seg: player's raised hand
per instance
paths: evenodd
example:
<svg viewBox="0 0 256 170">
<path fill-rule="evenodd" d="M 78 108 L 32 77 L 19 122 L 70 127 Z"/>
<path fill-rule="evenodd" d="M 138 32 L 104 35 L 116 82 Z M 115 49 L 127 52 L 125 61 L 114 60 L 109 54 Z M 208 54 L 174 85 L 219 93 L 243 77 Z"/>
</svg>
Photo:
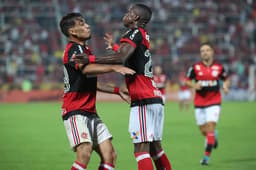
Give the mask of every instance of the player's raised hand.
<svg viewBox="0 0 256 170">
<path fill-rule="evenodd" d="M 73 54 L 71 58 L 71 61 L 73 61 L 80 64 L 88 64 L 89 62 L 89 56 L 87 54 L 83 53 L 81 54 Z"/>
<path fill-rule="evenodd" d="M 107 45 L 106 49 L 112 49 L 114 44 L 113 39 L 113 38 L 112 34 L 106 33 L 104 36 L 105 44 Z"/>
<path fill-rule="evenodd" d="M 121 73 L 123 75 L 127 75 L 125 74 L 131 75 L 135 74 L 135 71 L 127 67 L 120 65 L 113 65 L 112 68 L 115 72 Z"/>
</svg>

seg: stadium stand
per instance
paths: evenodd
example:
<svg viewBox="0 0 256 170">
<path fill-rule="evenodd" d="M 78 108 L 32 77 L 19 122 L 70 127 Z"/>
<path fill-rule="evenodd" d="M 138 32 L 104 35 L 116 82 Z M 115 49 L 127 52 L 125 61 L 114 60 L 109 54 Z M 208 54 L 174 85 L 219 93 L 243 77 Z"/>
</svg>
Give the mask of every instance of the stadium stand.
<svg viewBox="0 0 256 170">
<path fill-rule="evenodd" d="M 93 34 L 90 44 L 95 54 L 106 52 L 103 37 L 104 33 L 108 32 L 112 32 L 116 40 L 120 39 L 123 28 L 121 21 L 123 13 L 127 10 L 128 4 L 137 1 L 123 0 L 114 0 L 110 1 L 96 0 L 79 1 L 73 0 L 2 0 L 0 4 L 0 21 L 1 25 L 0 30 L 0 90 L 21 89 L 22 83 L 26 80 L 32 82 L 32 89 L 58 88 L 62 88 L 62 52 L 64 48 L 65 40 L 60 34 L 58 23 L 62 15 L 68 12 L 74 11 L 81 12 L 91 26 Z M 179 72 L 186 70 L 191 63 L 199 59 L 198 52 L 198 48 L 200 43 L 207 40 L 212 41 L 215 45 L 216 58 L 225 64 L 231 74 L 232 89 L 238 89 L 247 92 L 248 86 L 248 74 L 249 66 L 256 63 L 256 27 L 255 23 L 256 17 L 256 3 L 252 0 L 196 0 L 192 1 L 188 0 L 153 0 L 144 2 L 153 7 L 153 22 L 149 25 L 148 30 L 151 34 L 151 44 L 153 59 L 156 64 L 161 64 L 169 79 L 169 88 L 176 87 L 178 80 L 177 76 Z M 119 76 L 113 76 L 113 73 L 108 75 L 100 76 L 100 80 L 105 82 L 114 81 L 120 83 L 123 77 Z"/>
</svg>

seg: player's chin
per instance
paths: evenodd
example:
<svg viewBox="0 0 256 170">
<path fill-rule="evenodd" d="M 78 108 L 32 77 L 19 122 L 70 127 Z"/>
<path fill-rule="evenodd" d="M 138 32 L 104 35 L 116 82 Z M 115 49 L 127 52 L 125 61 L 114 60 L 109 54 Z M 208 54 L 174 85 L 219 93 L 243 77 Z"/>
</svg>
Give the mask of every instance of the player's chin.
<svg viewBox="0 0 256 170">
<path fill-rule="evenodd" d="M 91 39 L 91 34 L 87 36 L 84 38 L 85 41 Z"/>
</svg>

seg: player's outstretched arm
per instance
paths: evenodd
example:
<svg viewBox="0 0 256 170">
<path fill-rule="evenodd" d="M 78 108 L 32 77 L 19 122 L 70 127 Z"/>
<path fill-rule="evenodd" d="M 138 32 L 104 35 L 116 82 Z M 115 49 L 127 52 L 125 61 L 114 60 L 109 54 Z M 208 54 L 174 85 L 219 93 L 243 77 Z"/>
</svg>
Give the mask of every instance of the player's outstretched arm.
<svg viewBox="0 0 256 170">
<path fill-rule="evenodd" d="M 111 72 L 115 72 L 119 73 L 123 75 L 127 75 L 125 74 L 131 75 L 135 74 L 135 71 L 127 67 L 120 65 L 115 65 L 99 64 L 90 64 L 86 65 L 82 64 L 77 65 L 83 74 L 92 75 L 102 74 Z"/>
<path fill-rule="evenodd" d="M 121 43 L 119 48 L 118 52 L 114 54 L 110 54 L 106 56 L 100 56 L 88 55 L 84 53 L 82 54 L 76 54 L 72 55 L 72 56 L 71 60 L 77 62 L 75 63 L 86 64 L 90 63 L 105 64 L 123 64 L 126 59 L 130 57 L 133 52 L 135 51 L 135 47 L 128 43 Z"/>
</svg>

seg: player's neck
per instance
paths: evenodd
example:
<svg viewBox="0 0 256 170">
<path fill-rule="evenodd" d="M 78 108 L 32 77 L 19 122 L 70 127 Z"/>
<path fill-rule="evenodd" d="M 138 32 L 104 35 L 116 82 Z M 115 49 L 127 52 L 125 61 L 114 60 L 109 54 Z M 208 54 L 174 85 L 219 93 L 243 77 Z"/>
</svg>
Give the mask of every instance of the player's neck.
<svg viewBox="0 0 256 170">
<path fill-rule="evenodd" d="M 83 46 L 85 45 L 85 41 L 83 40 L 78 39 L 74 37 L 70 37 L 69 36 L 68 41 L 74 42 Z"/>
<path fill-rule="evenodd" d="M 213 60 L 211 59 L 207 59 L 209 60 L 202 60 L 203 64 L 207 66 L 209 66 L 213 64 Z"/>
</svg>

